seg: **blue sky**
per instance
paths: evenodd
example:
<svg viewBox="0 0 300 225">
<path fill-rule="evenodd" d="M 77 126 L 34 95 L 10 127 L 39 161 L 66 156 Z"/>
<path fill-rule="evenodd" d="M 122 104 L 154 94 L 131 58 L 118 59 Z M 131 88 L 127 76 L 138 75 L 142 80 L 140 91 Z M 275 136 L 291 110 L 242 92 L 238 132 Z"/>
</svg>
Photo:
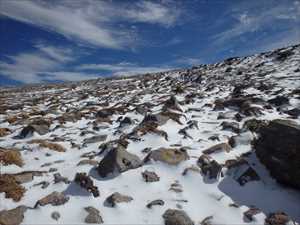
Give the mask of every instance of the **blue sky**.
<svg viewBox="0 0 300 225">
<path fill-rule="evenodd" d="M 65 0 L 44 1 L 40 0 L 0 0 L 0 85 L 12 85 L 17 84 L 83 80 L 104 76 L 116 76 L 126 74 L 137 74 L 186 67 L 206 63 L 213 63 L 232 56 L 242 56 L 290 45 L 300 43 L 300 0 L 294 0 L 189 0 L 131 1 Z"/>
</svg>

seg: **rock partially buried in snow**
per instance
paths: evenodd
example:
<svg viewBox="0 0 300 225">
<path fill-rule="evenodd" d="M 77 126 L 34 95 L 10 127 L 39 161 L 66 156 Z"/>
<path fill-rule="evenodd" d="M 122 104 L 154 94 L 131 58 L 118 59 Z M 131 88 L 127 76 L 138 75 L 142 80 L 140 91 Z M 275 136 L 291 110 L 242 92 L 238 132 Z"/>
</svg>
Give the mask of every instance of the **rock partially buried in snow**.
<svg viewBox="0 0 300 225">
<path fill-rule="evenodd" d="M 163 200 L 159 199 L 155 200 L 154 200 L 147 204 L 146 207 L 148 208 L 152 208 L 154 206 L 163 206 L 165 204 Z"/>
<path fill-rule="evenodd" d="M 212 146 L 202 152 L 205 154 L 210 154 L 217 153 L 221 151 L 228 152 L 230 152 L 232 148 L 229 144 L 225 143 L 219 143 L 221 144 L 217 144 L 213 146 Z"/>
<path fill-rule="evenodd" d="M 202 154 L 204 155 L 200 156 L 197 162 L 197 164 L 200 168 L 202 173 L 207 176 L 210 178 L 208 179 L 217 179 L 221 173 L 222 167 L 218 162 L 214 160 L 210 157 L 208 155 Z"/>
<path fill-rule="evenodd" d="M 167 148 L 159 148 L 159 149 L 151 151 L 146 157 L 144 160 L 144 162 L 148 162 L 151 160 L 158 161 L 172 165 L 178 165 L 179 163 L 189 159 L 189 157 L 185 149 Z"/>
<path fill-rule="evenodd" d="M 147 171 L 142 172 L 142 176 L 146 183 L 147 182 L 156 182 L 160 180 L 159 176 L 154 172 L 149 171 L 145 170 Z"/>
<path fill-rule="evenodd" d="M 87 173 L 76 173 L 74 181 L 76 183 L 89 192 L 93 194 L 94 197 L 98 197 L 100 194 L 97 186 L 95 186 L 93 181 L 90 177 L 85 174 Z"/>
<path fill-rule="evenodd" d="M 270 172 L 273 177 L 279 182 L 283 184 L 288 185 L 295 188 L 300 189 L 300 126 L 295 124 L 290 121 L 286 120 L 273 120 L 267 125 L 263 127 L 259 130 L 259 138 L 253 142 L 256 154 L 261 162 L 265 165 Z"/>
<path fill-rule="evenodd" d="M 95 208 L 91 206 L 89 206 L 84 208 L 88 213 L 88 214 L 85 219 L 85 222 L 91 224 L 99 224 L 103 223 L 103 220 L 100 214 L 99 210 L 98 210 Z"/>
<path fill-rule="evenodd" d="M 114 207 L 119 203 L 127 203 L 133 200 L 133 198 L 129 196 L 120 194 L 119 192 L 116 192 L 114 193 L 108 197 L 106 199 L 104 203 L 105 206 L 110 207 Z"/>
<path fill-rule="evenodd" d="M 63 193 L 58 192 L 54 191 L 54 192 L 37 201 L 34 207 L 35 209 L 38 206 L 44 206 L 50 204 L 53 206 L 57 206 L 62 205 L 69 201 L 69 197 L 64 195 Z"/>
<path fill-rule="evenodd" d="M 102 142 L 106 140 L 107 136 L 108 135 L 99 135 L 95 136 L 92 137 L 88 138 L 87 138 L 83 140 L 83 145 L 91 144 L 93 143 Z"/>
<path fill-rule="evenodd" d="M 28 207 L 21 205 L 23 206 L 17 206 L 19 207 L 10 210 L 6 210 L 0 211 L 0 224 L 3 225 L 17 225 L 21 224 L 24 218 L 24 213 L 26 212 L 27 208 Z"/>
<path fill-rule="evenodd" d="M 51 213 L 51 217 L 55 220 L 58 221 L 60 217 L 60 213 L 56 211 L 55 211 Z"/>
<path fill-rule="evenodd" d="M 26 138 L 32 136 L 34 132 L 36 132 L 40 135 L 44 135 L 49 132 L 50 123 L 48 121 L 40 119 L 41 120 L 38 120 L 34 121 L 27 126 L 22 129 L 20 133 L 17 137 L 18 138 Z"/>
<path fill-rule="evenodd" d="M 106 177 L 110 175 L 117 175 L 128 170 L 137 168 L 141 166 L 142 162 L 139 158 L 139 157 L 126 151 L 125 148 L 123 148 L 119 146 L 114 148 L 107 153 L 105 157 L 101 160 L 97 168 L 98 174 L 102 177 Z"/>
<path fill-rule="evenodd" d="M 182 210 L 173 209 L 169 209 L 165 211 L 165 212 L 162 216 L 164 220 L 165 225 L 194 225 L 194 223 L 191 219 L 187 214 L 186 212 Z"/>
</svg>

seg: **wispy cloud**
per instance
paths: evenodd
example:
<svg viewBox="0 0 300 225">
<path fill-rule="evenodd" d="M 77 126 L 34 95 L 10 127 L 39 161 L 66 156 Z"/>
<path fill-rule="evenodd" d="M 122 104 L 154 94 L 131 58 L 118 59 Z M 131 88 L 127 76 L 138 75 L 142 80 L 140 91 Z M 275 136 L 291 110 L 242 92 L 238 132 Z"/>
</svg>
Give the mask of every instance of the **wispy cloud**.
<svg viewBox="0 0 300 225">
<path fill-rule="evenodd" d="M 1 1 L 0 14 L 7 17 L 29 24 L 39 27 L 43 29 L 63 35 L 69 39 L 90 45 L 111 48 L 123 48 L 127 46 L 134 45 L 135 36 L 137 35 L 136 30 L 132 30 L 129 26 L 119 26 L 123 22 L 156 24 L 168 27 L 174 24 L 181 14 L 181 10 L 175 7 L 174 4 L 166 4 L 144 1 L 140 1 L 132 3 L 126 3 L 122 2 L 116 3 L 108 1 L 95 1 L 91 0 L 83 1 L 74 1 L 70 0 L 55 2 L 55 4 L 51 1 L 17 0 Z"/>
<path fill-rule="evenodd" d="M 149 73 L 166 71 L 174 68 L 170 66 L 159 65 L 157 66 L 145 66 L 127 62 L 120 62 L 122 63 L 110 64 L 84 64 L 77 67 L 77 70 L 82 71 L 104 71 L 114 76 L 115 76 L 128 75 L 126 76 L 141 74 Z"/>
<path fill-rule="evenodd" d="M 4 61 L 0 61 L 0 73 L 5 76 L 13 80 L 19 81 L 25 83 L 38 83 L 46 81 L 59 80 L 63 81 L 70 80 L 75 80 L 93 78 L 97 76 L 85 73 L 61 72 L 66 64 L 75 60 L 76 60 L 72 50 L 65 48 L 42 44 L 38 44 L 35 51 L 21 53 L 13 56 L 7 56 L 8 60 Z"/>
<path fill-rule="evenodd" d="M 278 27 L 278 23 L 283 22 L 290 23 L 293 31 L 295 31 L 294 27 L 300 24 L 300 1 L 295 1 L 290 4 L 276 4 L 276 0 L 274 4 L 263 4 L 263 2 L 259 5 L 254 2 L 252 6 L 251 3 L 236 4 L 238 5 L 236 7 L 227 12 L 226 16 L 231 17 L 234 21 L 231 26 L 214 36 L 215 42 L 218 44 L 222 45 L 227 42 L 231 41 L 236 38 L 239 38 L 246 34 L 262 31 L 264 29 L 270 29 Z"/>
</svg>

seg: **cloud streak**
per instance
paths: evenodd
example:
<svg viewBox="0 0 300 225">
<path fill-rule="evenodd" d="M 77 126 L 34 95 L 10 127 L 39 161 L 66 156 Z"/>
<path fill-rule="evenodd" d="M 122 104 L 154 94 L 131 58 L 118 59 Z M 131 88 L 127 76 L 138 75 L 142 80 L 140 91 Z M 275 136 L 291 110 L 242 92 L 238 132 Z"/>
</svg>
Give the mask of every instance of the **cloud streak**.
<svg viewBox="0 0 300 225">
<path fill-rule="evenodd" d="M 117 49 L 119 49 L 136 44 L 132 41 L 137 39 L 137 33 L 128 26 L 120 26 L 120 24 L 128 22 L 156 24 L 167 27 L 172 26 L 181 15 L 181 11 L 169 3 L 169 5 L 144 1 L 140 1 L 132 3 L 115 3 L 107 1 L 72 1 L 70 0 L 55 2 L 60 4 L 54 4 L 49 1 L 17 0 L 1 1 L 0 15 L 41 28 L 48 31 L 60 34 L 71 40 L 93 46 Z"/>
</svg>

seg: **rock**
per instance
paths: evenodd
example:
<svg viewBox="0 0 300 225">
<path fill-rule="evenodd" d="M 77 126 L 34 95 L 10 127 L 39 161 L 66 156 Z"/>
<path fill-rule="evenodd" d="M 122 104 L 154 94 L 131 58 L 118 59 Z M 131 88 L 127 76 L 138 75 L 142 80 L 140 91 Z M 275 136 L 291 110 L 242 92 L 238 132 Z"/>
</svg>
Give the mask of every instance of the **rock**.
<svg viewBox="0 0 300 225">
<path fill-rule="evenodd" d="M 24 213 L 26 212 L 27 208 L 27 207 L 22 205 L 10 210 L 4 210 L 0 211 L 0 224 L 3 225 L 17 225 L 21 224 L 24 218 Z"/>
<path fill-rule="evenodd" d="M 276 96 L 276 97 L 269 100 L 268 101 L 269 103 L 278 107 L 289 103 L 289 99 L 287 97 L 283 96 Z"/>
<path fill-rule="evenodd" d="M 61 176 L 61 174 L 59 173 L 55 173 L 54 175 L 53 173 L 54 179 L 54 183 L 58 183 L 62 182 L 66 184 L 72 183 L 67 179 L 69 178 L 66 177 Z"/>
<path fill-rule="evenodd" d="M 156 182 L 160 180 L 159 176 L 154 172 L 149 171 L 145 170 L 147 171 L 142 172 L 142 176 L 146 183 L 147 182 Z"/>
<path fill-rule="evenodd" d="M 46 181 L 41 181 L 43 182 L 40 182 L 36 184 L 32 185 L 35 186 L 40 186 L 40 184 L 42 189 L 43 189 L 47 188 L 50 184 L 50 183 Z"/>
<path fill-rule="evenodd" d="M 232 148 L 229 144 L 225 143 L 219 143 L 221 144 L 217 144 L 203 151 L 202 152 L 202 153 L 207 154 L 211 154 L 216 153 L 221 151 L 226 152 L 230 152 Z"/>
<path fill-rule="evenodd" d="M 60 213 L 56 211 L 55 211 L 51 213 L 51 217 L 55 220 L 58 221 L 60 217 Z"/>
<path fill-rule="evenodd" d="M 69 197 L 64 195 L 63 193 L 58 192 L 54 191 L 54 192 L 37 201 L 34 207 L 35 208 L 39 206 L 44 206 L 50 204 L 53 206 L 57 206 L 62 205 L 69 201 Z"/>
<path fill-rule="evenodd" d="M 221 123 L 222 129 L 225 130 L 229 130 L 233 132 L 238 133 L 240 132 L 239 125 L 238 123 L 234 122 L 229 122 L 225 121 Z"/>
<path fill-rule="evenodd" d="M 222 167 L 217 161 L 213 160 L 208 155 L 202 154 L 204 155 L 200 156 L 197 162 L 197 164 L 200 168 L 202 173 L 207 176 L 210 178 L 208 179 L 217 179 L 221 173 Z"/>
<path fill-rule="evenodd" d="M 107 135 L 96 135 L 98 136 L 94 136 L 89 138 L 85 138 L 83 141 L 83 145 L 90 144 L 94 143 L 101 142 L 105 141 L 107 139 Z"/>
<path fill-rule="evenodd" d="M 120 146 L 114 148 L 107 153 L 105 157 L 101 160 L 97 168 L 98 174 L 102 177 L 106 177 L 109 175 L 116 175 L 120 173 L 124 172 L 128 170 L 137 168 L 141 166 L 142 162 L 139 158 L 139 157 L 126 151 L 125 149 Z"/>
<path fill-rule="evenodd" d="M 131 119 L 132 118 L 126 117 L 120 121 L 120 123 L 119 127 L 125 127 L 134 123 L 133 122 Z"/>
<path fill-rule="evenodd" d="M 145 206 L 148 208 L 152 208 L 152 206 L 157 206 L 155 205 L 162 206 L 165 204 L 163 200 L 159 199 L 155 200 L 152 201 Z"/>
<path fill-rule="evenodd" d="M 85 160 L 81 160 L 77 165 L 77 166 L 86 165 L 97 166 L 98 164 L 99 163 L 95 160 L 87 159 L 83 159 Z"/>
<path fill-rule="evenodd" d="M 1 148 L 0 146 L 0 163 L 4 165 L 9 165 L 14 164 L 20 167 L 24 166 L 23 165 L 23 162 L 21 154 L 19 150 L 15 149 L 9 149 Z"/>
<path fill-rule="evenodd" d="M 213 217 L 214 216 L 208 216 L 204 218 L 200 223 L 200 225 L 212 225 L 211 219 L 212 221 Z"/>
<path fill-rule="evenodd" d="M 279 183 L 293 187 L 300 190 L 300 126 L 295 124 L 291 121 L 287 120 L 273 120 L 267 125 L 263 127 L 259 131 L 259 138 L 252 143 L 256 151 L 256 154 L 259 159 L 266 167 L 270 172 L 271 176 L 273 176 Z"/>
<path fill-rule="evenodd" d="M 182 173 L 183 176 L 187 175 L 189 172 L 190 171 L 192 171 L 196 173 L 200 173 L 201 172 L 199 168 L 197 166 L 193 165 L 189 167 L 184 169 L 184 171 Z"/>
<path fill-rule="evenodd" d="M 289 219 L 288 215 L 287 215 L 283 212 L 278 212 L 274 213 L 270 213 L 265 220 L 265 224 L 268 225 L 283 225 L 287 224 L 290 219 Z"/>
<path fill-rule="evenodd" d="M 186 212 L 182 210 L 172 209 L 167 209 L 162 216 L 164 220 L 165 225 L 194 225 L 194 223 L 186 213 Z"/>
<path fill-rule="evenodd" d="M 20 133 L 17 137 L 18 138 L 25 138 L 30 137 L 32 136 L 34 132 L 36 132 L 40 135 L 43 135 L 49 132 L 50 124 L 48 121 L 40 119 L 41 120 L 38 120 L 34 121 L 27 126 L 22 129 Z"/>
<path fill-rule="evenodd" d="M 250 208 L 246 211 L 243 213 L 246 220 L 248 223 L 248 221 L 251 222 L 254 220 L 253 217 L 254 216 L 257 214 L 258 214 L 262 211 L 260 209 L 253 207 Z"/>
<path fill-rule="evenodd" d="M 88 223 L 99 224 L 103 223 L 103 220 L 100 214 L 99 210 L 98 210 L 95 208 L 91 206 L 89 206 L 84 208 L 88 213 L 88 214 L 85 219 L 85 223 Z"/>
<path fill-rule="evenodd" d="M 289 110 L 287 110 L 283 112 L 291 116 L 292 118 L 297 119 L 300 115 L 300 109 L 298 108 L 294 108 Z"/>
<path fill-rule="evenodd" d="M 250 130 L 252 132 L 258 132 L 260 128 L 268 124 L 267 123 L 265 120 L 250 119 L 250 120 L 245 121 L 243 125 L 243 129 L 246 130 Z"/>
<path fill-rule="evenodd" d="M 0 137 L 2 137 L 6 136 L 11 133 L 11 130 L 7 128 L 0 128 Z"/>
<path fill-rule="evenodd" d="M 48 173 L 45 171 L 23 171 L 25 172 L 16 173 L 18 174 L 13 174 L 13 175 L 17 182 L 22 184 L 23 183 L 31 182 L 33 180 L 34 176 L 41 176 L 45 173 Z"/>
<path fill-rule="evenodd" d="M 93 181 L 90 177 L 85 174 L 87 173 L 76 173 L 75 177 L 74 182 L 78 184 L 83 188 L 87 190 L 88 192 L 92 193 L 94 197 L 99 197 L 100 195 L 99 191 L 97 186 L 95 186 Z"/>
<path fill-rule="evenodd" d="M 19 182 L 17 182 L 17 181 L 13 175 L 9 174 L 0 174 L 0 193 L 4 192 L 5 194 L 5 198 L 11 198 L 15 201 L 17 202 L 20 201 L 24 194 L 26 190 L 25 188 L 21 186 Z"/>
<path fill-rule="evenodd" d="M 163 110 L 164 111 L 171 109 L 173 110 L 182 111 L 182 110 L 179 103 L 178 102 L 175 96 L 173 95 L 164 103 Z"/>
<path fill-rule="evenodd" d="M 169 191 L 173 191 L 177 193 L 183 192 L 182 187 L 182 185 L 177 181 L 176 181 L 170 185 Z"/>
<path fill-rule="evenodd" d="M 133 198 L 129 196 L 120 194 L 121 193 L 116 192 L 114 193 L 108 197 L 106 199 L 104 203 L 105 206 L 110 207 L 115 207 L 117 203 L 125 203 L 123 202 L 127 203 L 133 200 Z"/>
<path fill-rule="evenodd" d="M 151 160 L 158 161 L 172 165 L 177 165 L 181 162 L 189 159 L 189 157 L 185 149 L 181 148 L 182 149 L 170 148 L 161 148 L 152 151 L 145 157 L 144 162 L 148 162 Z"/>
<path fill-rule="evenodd" d="M 247 170 L 243 172 L 240 176 L 236 177 L 238 178 L 236 179 L 238 183 L 242 186 L 251 181 L 259 181 L 260 179 L 260 178 L 256 172 L 253 168 L 249 166 Z"/>
</svg>

